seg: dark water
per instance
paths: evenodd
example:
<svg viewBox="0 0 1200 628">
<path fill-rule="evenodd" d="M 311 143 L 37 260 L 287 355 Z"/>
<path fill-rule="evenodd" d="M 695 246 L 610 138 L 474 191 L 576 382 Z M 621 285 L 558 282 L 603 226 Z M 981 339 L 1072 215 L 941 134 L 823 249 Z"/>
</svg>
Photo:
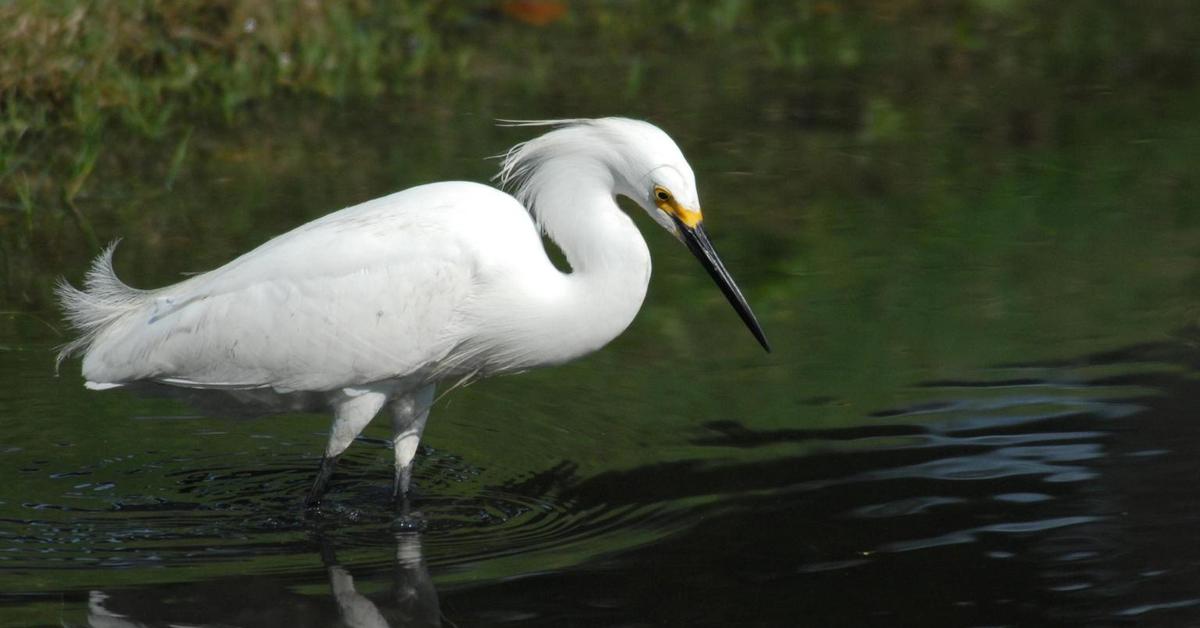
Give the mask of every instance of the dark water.
<svg viewBox="0 0 1200 628">
<path fill-rule="evenodd" d="M 694 102 L 605 94 L 603 75 L 588 90 L 456 96 L 453 107 L 428 94 L 401 103 L 264 110 L 233 127 L 196 127 L 183 170 L 167 190 L 159 166 L 174 144 L 115 146 L 83 201 L 102 237 L 124 236 L 117 270 L 135 286 L 156 286 L 219 264 L 281 231 L 336 208 L 414 184 L 444 178 L 486 179 L 496 165 L 483 159 L 526 137 L 491 120 L 615 111 L 652 118 L 677 137 L 697 173 L 711 235 L 759 314 L 776 351 L 764 356 L 685 250 L 639 217 L 656 259 L 650 297 L 633 328 L 604 351 L 575 365 L 480 383 L 449 395 L 435 407 L 416 472 L 414 512 L 401 519 L 389 506 L 390 459 L 383 426 L 372 426 L 344 460 L 322 513 L 305 512 L 300 502 L 315 469 L 329 419 L 316 414 L 247 421 L 203 414 L 173 401 L 83 390 L 75 361 L 54 377 L 53 347 L 64 340 L 55 311 L 13 305 L 0 319 L 0 625 L 140 626 L 809 625 L 1187 625 L 1200 623 L 1200 548 L 1192 541 L 1200 511 L 1200 356 L 1192 326 L 1200 313 L 1200 205 L 1194 180 L 1200 149 L 1193 113 L 1200 97 L 1188 89 L 1143 84 L 1136 93 L 1092 86 L 1085 97 L 981 106 L 969 92 L 896 102 L 872 100 L 865 84 L 800 85 L 768 72 L 704 84 L 701 62 L 678 74 L 650 64 L 644 81 L 674 94 L 701 84 Z M 80 278 L 89 252 L 62 250 L 41 279 Z"/>
<path fill-rule="evenodd" d="M 32 399 L 9 389 L 3 399 L 10 433 L 2 456 L 10 482 L 0 489 L 4 607 L 9 626 L 39 623 L 104 626 L 169 625 L 570 625 L 721 624 L 805 625 L 1185 625 L 1197 617 L 1200 556 L 1191 538 L 1199 516 L 1200 429 L 1194 419 L 1200 353 L 1183 343 L 1161 342 L 1059 361 L 977 369 L 964 378 L 914 383 L 912 402 L 867 413 L 851 426 L 812 428 L 802 417 L 834 401 L 802 400 L 792 426 L 767 429 L 737 416 L 701 422 L 658 443 L 642 464 L 618 465 L 574 460 L 609 453 L 606 438 L 562 450 L 514 445 L 492 455 L 455 455 L 453 442 L 487 435 L 487 427 L 453 419 L 432 434 L 419 468 L 417 512 L 402 520 L 386 507 L 390 463 L 383 442 L 364 438 L 335 482 L 333 506 L 316 515 L 299 508 L 321 443 L 320 420 L 240 422 L 138 413 L 152 409 L 101 398 L 90 404 Z M 41 371 L 48 362 L 39 347 L 17 352 L 4 376 Z M 511 421 L 530 431 L 555 429 L 536 416 Z"/>
</svg>

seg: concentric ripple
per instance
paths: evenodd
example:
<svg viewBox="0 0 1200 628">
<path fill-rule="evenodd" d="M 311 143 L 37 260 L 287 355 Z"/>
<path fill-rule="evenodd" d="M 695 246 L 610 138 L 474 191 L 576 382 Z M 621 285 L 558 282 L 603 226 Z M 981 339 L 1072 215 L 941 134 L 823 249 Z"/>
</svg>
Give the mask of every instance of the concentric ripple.
<svg viewBox="0 0 1200 628">
<path fill-rule="evenodd" d="M 326 502 L 317 510 L 303 509 L 301 502 L 317 463 L 290 446 L 244 456 L 187 456 L 150 452 L 64 469 L 49 460 L 30 461 L 21 473 L 48 486 L 42 501 L 14 503 L 0 497 L 0 569 L 13 576 L 32 572 L 169 566 L 173 573 L 163 578 L 186 577 L 181 571 L 218 561 L 249 561 L 263 572 L 285 572 L 311 566 L 318 545 L 333 544 L 344 563 L 388 565 L 393 557 L 377 549 L 398 530 L 416 530 L 422 535 L 425 558 L 430 565 L 464 565 L 511 556 L 561 553 L 578 559 L 625 548 L 661 536 L 681 525 L 679 510 L 662 505 L 617 506 L 581 502 L 566 492 L 580 480 L 573 465 L 561 464 L 542 470 L 481 469 L 459 457 L 426 447 L 421 453 L 413 498 L 406 510 L 391 502 L 389 458 L 375 440 L 353 448 L 339 467 Z M 9 582 L 6 590 L 21 590 L 20 582 Z"/>
</svg>

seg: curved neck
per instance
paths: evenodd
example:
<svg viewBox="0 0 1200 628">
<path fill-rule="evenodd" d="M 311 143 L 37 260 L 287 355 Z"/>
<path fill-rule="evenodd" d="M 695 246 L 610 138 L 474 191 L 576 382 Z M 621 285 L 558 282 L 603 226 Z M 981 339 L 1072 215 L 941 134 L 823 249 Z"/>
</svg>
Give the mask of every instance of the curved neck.
<svg viewBox="0 0 1200 628">
<path fill-rule="evenodd" d="M 643 238 L 628 216 L 617 206 L 612 175 L 596 165 L 568 161 L 554 166 L 545 166 L 540 174 L 545 175 L 536 196 L 530 199 L 534 216 L 541 228 L 564 252 L 575 276 L 605 276 L 622 269 L 630 271 L 641 269 L 648 274 L 649 254 Z M 629 276 L 611 276 L 613 280 Z"/>
<path fill-rule="evenodd" d="M 573 272 L 559 275 L 561 288 L 535 323 L 541 327 L 538 336 L 545 342 L 553 342 L 553 347 L 541 347 L 542 354 L 549 357 L 548 363 L 565 361 L 598 349 L 621 333 L 632 321 L 641 306 L 647 290 L 651 267 L 648 247 L 632 220 L 617 206 L 611 174 L 593 164 L 566 161 L 543 167 L 536 196 L 530 199 L 535 217 L 548 237 L 563 251 Z"/>
</svg>

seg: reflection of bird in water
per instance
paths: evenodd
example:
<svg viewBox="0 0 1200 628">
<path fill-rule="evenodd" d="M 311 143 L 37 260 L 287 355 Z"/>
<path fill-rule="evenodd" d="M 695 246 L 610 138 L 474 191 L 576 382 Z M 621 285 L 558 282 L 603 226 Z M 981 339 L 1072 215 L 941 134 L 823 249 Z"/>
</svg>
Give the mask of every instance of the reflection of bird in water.
<svg viewBox="0 0 1200 628">
<path fill-rule="evenodd" d="M 220 268 L 161 289 L 144 291 L 125 286 L 113 273 L 111 247 L 92 265 L 84 292 L 62 283 L 58 294 L 81 337 L 64 348 L 59 358 L 83 351 L 83 372 L 90 388 L 101 389 L 147 381 L 179 387 L 228 391 L 245 400 L 316 394 L 333 409 L 334 419 L 324 458 L 307 500 L 319 501 L 338 458 L 385 404 L 390 408 L 395 458 L 394 494 L 406 494 L 413 460 L 439 381 L 458 385 L 479 377 L 565 362 L 600 348 L 628 327 L 644 299 L 650 272 L 649 249 L 635 226 L 614 201 L 618 194 L 632 199 L 697 256 L 764 348 L 768 345 L 755 317 L 714 250 L 704 230 L 693 172 L 675 143 L 657 127 L 641 121 L 609 118 L 535 123 L 557 126 L 545 135 L 513 147 L 505 156 L 499 179 L 514 190 L 514 196 L 471 182 L 446 182 L 420 186 L 331 214 L 277 237 Z M 573 272 L 560 273 L 546 255 L 538 230 L 545 232 L 565 253 Z"/>
<path fill-rule="evenodd" d="M 437 593 L 423 560 L 420 534 L 412 531 L 397 533 L 395 537 L 397 543 L 395 569 L 391 599 L 386 602 L 380 601 L 384 608 L 356 590 L 352 575 L 335 559 L 332 544 L 322 542 L 322 559 L 326 567 L 341 621 L 350 628 L 421 627 L 441 626 L 441 616 Z"/>
<path fill-rule="evenodd" d="M 369 597 L 358 592 L 353 576 L 338 562 L 332 543 L 323 537 L 319 538 L 321 558 L 325 568 L 337 613 L 336 620 L 328 614 L 334 609 L 320 600 L 293 592 L 293 583 L 284 583 L 263 578 L 242 578 L 185 585 L 170 585 L 158 596 L 155 590 L 102 592 L 95 589 L 89 594 L 88 625 L 94 628 L 141 628 L 155 626 L 229 626 L 234 625 L 309 626 L 343 625 L 352 628 L 436 628 L 442 624 L 438 595 L 423 558 L 420 533 L 412 531 L 395 533 L 396 545 L 392 587 L 390 593 L 373 594 Z"/>
</svg>

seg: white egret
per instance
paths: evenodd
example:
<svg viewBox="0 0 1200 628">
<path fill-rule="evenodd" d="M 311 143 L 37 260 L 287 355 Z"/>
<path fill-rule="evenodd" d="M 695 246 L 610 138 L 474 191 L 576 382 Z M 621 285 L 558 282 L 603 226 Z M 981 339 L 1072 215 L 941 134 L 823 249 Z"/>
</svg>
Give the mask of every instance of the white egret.
<svg viewBox="0 0 1200 628">
<path fill-rule="evenodd" d="M 81 291 L 62 281 L 57 289 L 68 318 L 81 336 L 61 349 L 59 360 L 82 351 L 82 372 L 90 389 L 104 389 L 142 382 L 197 389 L 219 389 L 245 400 L 317 399 L 334 414 L 327 446 L 307 503 L 319 502 L 339 456 L 386 404 L 390 409 L 395 466 L 393 493 L 407 495 L 413 462 L 438 382 L 461 383 L 480 377 L 562 363 L 599 349 L 630 325 L 646 294 L 651 265 L 648 247 L 631 219 L 617 206 L 616 195 L 627 196 L 692 250 L 765 350 L 770 348 L 752 311 L 712 247 L 704 229 L 694 174 L 674 140 L 650 123 L 620 118 L 526 122 L 554 128 L 507 151 L 498 178 L 513 195 L 478 183 L 455 181 L 422 185 L 332 213 L 279 236 L 219 268 L 155 290 L 136 290 L 119 281 L 112 267 L 113 244 L 94 261 Z M 542 231 L 562 249 L 572 270 L 564 274 L 551 263 L 539 237 Z"/>
</svg>

